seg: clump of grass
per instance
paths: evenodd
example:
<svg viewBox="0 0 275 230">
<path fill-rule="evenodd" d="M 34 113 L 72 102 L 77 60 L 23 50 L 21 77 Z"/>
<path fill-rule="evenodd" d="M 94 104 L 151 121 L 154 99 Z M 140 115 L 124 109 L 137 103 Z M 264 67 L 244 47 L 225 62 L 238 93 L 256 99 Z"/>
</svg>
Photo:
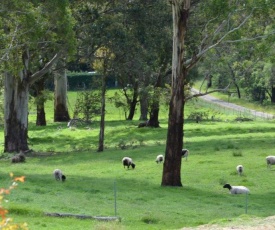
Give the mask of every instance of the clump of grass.
<svg viewBox="0 0 275 230">
<path fill-rule="evenodd" d="M 152 214 L 148 213 L 150 214 L 147 214 L 141 218 L 141 221 L 147 224 L 156 224 L 160 221 L 158 219 L 152 216 Z"/>
<path fill-rule="evenodd" d="M 19 205 L 14 204 L 12 205 L 8 208 L 9 212 L 9 213 L 14 214 L 26 216 L 42 216 L 43 214 L 43 212 L 39 210 L 26 207 L 19 206 Z"/>
<path fill-rule="evenodd" d="M 228 149 L 235 149 L 236 148 L 234 144 L 232 143 L 228 143 L 227 148 Z"/>
<path fill-rule="evenodd" d="M 118 144 L 118 147 L 123 150 L 124 149 L 128 148 L 127 147 L 127 143 L 125 141 L 121 139 Z"/>
<path fill-rule="evenodd" d="M 144 140 L 144 138 L 139 138 L 138 141 L 140 146 L 144 146 L 145 145 Z"/>
<path fill-rule="evenodd" d="M 241 151 L 240 150 L 238 151 L 233 151 L 232 155 L 235 157 L 242 157 L 243 155 Z"/>
<path fill-rule="evenodd" d="M 220 178 L 219 180 L 219 184 L 222 185 L 226 184 L 227 182 L 225 178 Z"/>
<path fill-rule="evenodd" d="M 215 146 L 214 149 L 214 151 L 220 151 L 220 147 L 219 146 Z"/>
</svg>

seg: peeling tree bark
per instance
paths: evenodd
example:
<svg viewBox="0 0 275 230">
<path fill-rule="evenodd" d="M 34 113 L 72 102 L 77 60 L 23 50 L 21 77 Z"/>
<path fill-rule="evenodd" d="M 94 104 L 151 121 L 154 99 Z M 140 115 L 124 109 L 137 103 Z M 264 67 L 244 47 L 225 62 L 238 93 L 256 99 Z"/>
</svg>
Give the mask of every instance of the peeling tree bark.
<svg viewBox="0 0 275 230">
<path fill-rule="evenodd" d="M 64 67 L 61 67 L 56 73 L 54 78 L 55 88 L 54 110 L 54 122 L 67 122 L 71 119 L 70 118 L 67 105 L 67 77 L 66 72 Z"/>
<path fill-rule="evenodd" d="M 182 186 L 181 179 L 181 152 L 183 144 L 183 118 L 184 96 L 184 92 L 183 88 L 184 84 L 187 74 L 187 70 L 184 65 L 185 47 L 184 48 L 187 25 L 187 21 L 189 13 L 190 4 L 189 0 L 180 1 L 172 1 L 173 27 L 173 46 L 172 69 L 172 75 L 171 96 L 169 110 L 168 127 L 164 166 L 162 178 L 162 186 Z"/>
<path fill-rule="evenodd" d="M 28 127 L 28 92 L 29 86 L 22 80 L 24 79 L 21 72 L 21 77 L 22 78 L 18 79 L 14 76 L 10 74 L 6 73 L 4 81 L 5 82 L 4 103 L 5 108 L 4 117 L 5 122 L 4 133 L 5 137 L 4 152 L 17 152 L 29 150 L 27 141 L 28 133 L 27 135 Z"/>
<path fill-rule="evenodd" d="M 4 82 L 5 86 L 4 91 L 4 106 L 5 110 L 4 115 L 4 152 L 17 152 L 29 150 L 27 139 L 28 139 L 28 113 L 29 91 L 30 85 L 38 80 L 45 74 L 46 74 L 59 57 L 59 54 L 56 54 L 44 67 L 44 68 L 31 75 L 28 70 L 29 55 L 27 50 L 22 54 L 23 66 L 23 70 L 17 75 L 6 72 L 4 78 Z"/>
</svg>

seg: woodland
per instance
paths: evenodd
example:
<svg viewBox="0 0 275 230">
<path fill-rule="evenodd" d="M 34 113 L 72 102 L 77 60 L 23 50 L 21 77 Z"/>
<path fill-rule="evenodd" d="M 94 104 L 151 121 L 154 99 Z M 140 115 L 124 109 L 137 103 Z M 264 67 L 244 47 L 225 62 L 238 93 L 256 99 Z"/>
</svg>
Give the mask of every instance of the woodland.
<svg viewBox="0 0 275 230">
<path fill-rule="evenodd" d="M 54 85 L 54 122 L 67 122 L 76 117 L 69 113 L 67 101 L 67 74 L 82 71 L 99 73 L 99 82 L 91 84 L 91 89 L 97 85 L 100 89 L 97 96 L 100 106 L 95 109 L 100 117 L 100 126 L 98 152 L 104 151 L 104 144 L 106 93 L 106 82 L 109 77 L 114 78 L 120 90 L 114 100 L 117 107 L 123 107 L 125 111 L 125 120 L 132 120 L 138 105 L 141 108 L 140 121 L 146 121 L 146 127 L 159 128 L 159 117 L 160 97 L 165 97 L 169 107 L 167 136 L 163 172 L 161 185 L 181 187 L 181 151 L 184 146 L 184 106 L 189 99 L 218 91 L 241 98 L 245 98 L 262 104 L 275 102 L 274 28 L 275 2 L 270 0 L 210 0 L 206 1 L 196 0 L 66 0 L 59 1 L 53 0 L 43 1 L 12 0 L 0 2 L 0 62 L 2 103 L 4 130 L 4 152 L 27 152 L 30 148 L 28 144 L 28 109 L 30 97 L 34 98 L 37 106 L 36 126 L 46 126 L 45 111 L 44 105 L 50 94 L 46 86 L 49 81 Z M 203 80 L 200 93 L 193 95 L 190 90 L 197 79 Z"/>
</svg>

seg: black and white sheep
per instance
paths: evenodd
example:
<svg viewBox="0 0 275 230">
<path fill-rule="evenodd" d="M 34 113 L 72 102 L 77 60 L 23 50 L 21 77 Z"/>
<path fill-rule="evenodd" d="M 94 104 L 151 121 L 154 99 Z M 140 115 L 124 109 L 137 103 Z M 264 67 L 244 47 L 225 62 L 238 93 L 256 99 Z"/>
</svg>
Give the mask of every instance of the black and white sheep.
<svg viewBox="0 0 275 230">
<path fill-rule="evenodd" d="M 15 155 L 11 158 L 11 162 L 14 163 L 20 163 L 25 162 L 26 158 L 24 154 L 25 153 L 20 153 Z"/>
<path fill-rule="evenodd" d="M 275 156 L 268 156 L 266 157 L 267 167 L 269 167 L 270 169 L 271 165 L 275 165 Z"/>
<path fill-rule="evenodd" d="M 182 149 L 182 158 L 186 158 L 186 162 L 189 154 L 189 150 L 187 149 Z"/>
<path fill-rule="evenodd" d="M 125 169 L 125 166 L 127 166 L 128 170 L 131 165 L 133 169 L 135 168 L 135 164 L 134 164 L 132 159 L 129 157 L 124 157 L 122 160 L 122 162 Z"/>
<path fill-rule="evenodd" d="M 155 163 L 160 163 L 164 161 L 164 156 L 161 154 L 157 156 L 155 161 L 157 162 Z"/>
<path fill-rule="evenodd" d="M 54 178 L 57 180 L 59 180 L 63 182 L 66 180 L 66 176 L 64 175 L 60 169 L 55 169 L 53 172 Z"/>
<path fill-rule="evenodd" d="M 243 173 L 244 169 L 243 165 L 239 165 L 236 167 L 237 173 L 241 176 Z"/>
<path fill-rule="evenodd" d="M 227 184 L 224 185 L 223 188 L 228 188 L 231 194 L 246 194 L 250 193 L 249 189 L 244 186 L 231 186 L 231 185 L 227 183 Z"/>
</svg>

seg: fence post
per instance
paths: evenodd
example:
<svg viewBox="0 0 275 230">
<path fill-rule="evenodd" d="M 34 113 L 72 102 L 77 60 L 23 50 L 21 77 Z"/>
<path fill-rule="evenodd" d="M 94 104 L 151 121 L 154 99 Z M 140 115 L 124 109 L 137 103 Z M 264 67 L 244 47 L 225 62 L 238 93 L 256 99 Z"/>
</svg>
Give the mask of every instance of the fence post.
<svg viewBox="0 0 275 230">
<path fill-rule="evenodd" d="M 116 190 L 116 181 L 114 181 L 114 206 L 115 216 L 117 216 L 117 203 Z"/>
<path fill-rule="evenodd" d="M 248 204 L 248 193 L 246 193 L 246 201 L 245 210 L 245 214 L 247 214 Z"/>
</svg>

